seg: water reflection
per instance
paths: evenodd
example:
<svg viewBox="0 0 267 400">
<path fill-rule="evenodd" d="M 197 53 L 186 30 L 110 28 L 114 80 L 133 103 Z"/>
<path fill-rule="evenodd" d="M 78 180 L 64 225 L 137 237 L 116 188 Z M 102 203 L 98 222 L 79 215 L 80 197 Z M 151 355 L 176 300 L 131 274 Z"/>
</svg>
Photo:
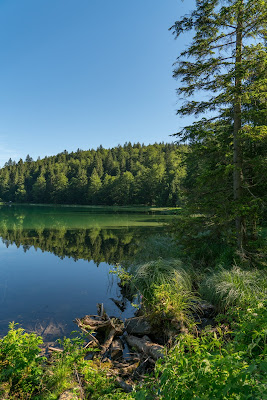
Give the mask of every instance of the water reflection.
<svg viewBox="0 0 267 400">
<path fill-rule="evenodd" d="M 23 230 L 19 228 L 2 230 L 0 225 L 0 235 L 7 248 L 14 243 L 18 248 L 22 246 L 25 253 L 32 247 L 49 252 L 63 259 L 69 257 L 76 261 L 80 259 L 92 261 L 96 264 L 103 262 L 110 264 L 115 264 L 120 262 L 126 258 L 134 255 L 140 241 L 151 234 L 151 229 L 123 229 L 118 230 L 112 229 L 85 229 L 67 230 L 63 228 L 59 229 L 55 229 Z M 157 228 L 152 231 L 157 231 Z"/>
<path fill-rule="evenodd" d="M 95 314 L 97 302 L 103 303 L 109 315 L 128 317 L 134 312 L 129 303 L 123 312 L 114 303 L 114 299 L 123 300 L 116 282 L 116 277 L 109 275 L 110 266 L 134 256 L 140 242 L 164 229 L 162 225 L 163 216 L 143 214 L 122 214 L 88 213 L 79 208 L 78 210 L 54 207 L 16 207 L 0 207 L 0 236 L 2 240 L 0 247 L 0 336 L 7 332 L 8 322 L 15 320 L 29 331 L 34 331 L 42 335 L 46 341 L 51 341 L 60 336 L 67 335 L 76 327 L 72 322 L 74 318 L 89 314 Z"/>
</svg>

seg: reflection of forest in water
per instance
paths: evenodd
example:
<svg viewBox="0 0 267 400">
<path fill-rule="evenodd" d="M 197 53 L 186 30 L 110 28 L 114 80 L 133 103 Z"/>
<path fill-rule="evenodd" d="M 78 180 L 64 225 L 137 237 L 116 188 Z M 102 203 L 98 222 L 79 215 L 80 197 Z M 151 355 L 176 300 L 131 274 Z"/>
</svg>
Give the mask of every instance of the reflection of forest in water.
<svg viewBox="0 0 267 400">
<path fill-rule="evenodd" d="M 140 244 L 157 233 L 164 234 L 164 224 L 169 217 L 162 214 L 152 215 L 147 212 L 110 212 L 112 210 L 80 208 L 44 206 L 0 206 L 0 237 L 3 243 L 0 247 L 2 256 L 0 274 L 0 303 L 1 309 L 0 336 L 6 334 L 9 322 L 14 320 L 28 331 L 34 331 L 43 336 L 46 342 L 68 334 L 74 329 L 73 318 L 95 312 L 96 303 L 103 301 L 109 315 L 121 316 L 121 312 L 111 298 L 121 298 L 118 286 L 111 284 L 117 280 L 109 272 L 110 266 L 134 258 Z M 128 303 L 123 315 L 127 317 L 132 316 L 132 309 Z M 101 263 L 101 268 L 93 267 Z M 62 260 L 56 259 L 54 255 Z"/>
<path fill-rule="evenodd" d="M 130 229 L 126 228 L 114 229 L 102 229 L 98 228 L 69 230 L 64 228 L 58 229 L 53 229 L 25 230 L 20 228 L 8 229 L 3 229 L 0 223 L 0 235 L 4 244 L 8 247 L 9 245 L 14 244 L 18 247 L 22 246 L 25 252 L 33 246 L 36 249 L 40 249 L 43 251 L 47 251 L 61 258 L 69 257 L 75 260 L 82 259 L 90 261 L 92 260 L 97 264 L 104 262 L 111 264 L 116 264 L 130 257 L 134 256 L 140 242 L 159 231 L 160 228 L 141 228 L 135 227 Z"/>
<path fill-rule="evenodd" d="M 10 206 L 0 206 L 1 215 L 0 224 L 0 236 L 7 247 L 13 243 L 18 247 L 23 246 L 25 252 L 32 247 L 49 252 L 61 258 L 68 257 L 75 260 L 82 259 L 89 261 L 93 260 L 96 264 L 103 262 L 114 264 L 134 255 L 138 247 L 139 243 L 155 233 L 164 231 L 164 225 L 171 216 L 160 213 L 154 214 L 136 209 L 131 212 L 123 210 L 115 211 L 110 208 L 63 207 L 57 206 L 27 206 L 14 205 Z"/>
</svg>

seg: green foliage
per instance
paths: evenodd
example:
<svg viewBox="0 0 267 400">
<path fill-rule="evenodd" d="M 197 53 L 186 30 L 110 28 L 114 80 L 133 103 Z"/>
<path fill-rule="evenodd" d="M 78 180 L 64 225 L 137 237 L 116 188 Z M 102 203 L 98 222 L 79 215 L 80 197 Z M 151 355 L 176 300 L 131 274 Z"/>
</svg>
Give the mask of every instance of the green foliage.
<svg viewBox="0 0 267 400">
<path fill-rule="evenodd" d="M 120 282 L 120 285 L 123 287 L 129 286 L 131 285 L 131 281 L 133 277 L 129 272 L 120 265 L 118 263 L 113 269 L 109 271 L 109 273 L 115 275 L 119 278 Z"/>
<path fill-rule="evenodd" d="M 182 162 L 183 156 L 187 150 L 186 146 L 178 146 L 174 144 L 156 144 L 147 146 L 138 144 L 127 143 L 123 146 L 118 146 L 111 149 L 105 149 L 101 147 L 96 150 L 83 151 L 79 150 L 70 154 L 66 151 L 55 156 L 35 161 L 20 161 L 16 163 L 11 160 L 0 170 L 0 197 L 5 201 L 46 203 L 67 204 L 127 205 L 132 204 L 175 206 L 182 201 L 182 181 L 186 173 L 186 169 Z"/>
<path fill-rule="evenodd" d="M 63 351 L 60 353 L 56 353 L 52 355 L 49 368 L 46 368 L 44 376 L 43 385 L 46 391 L 52 393 L 55 395 L 62 393 L 65 390 L 70 389 L 74 386 L 77 386 L 77 382 L 75 382 L 74 373 L 77 369 L 79 364 L 83 362 L 84 357 L 86 353 L 86 349 L 83 349 L 84 339 L 83 337 L 78 336 L 73 338 L 65 338 L 62 340 L 58 340 L 59 344 L 61 344 Z"/>
<path fill-rule="evenodd" d="M 192 284 L 190 275 L 180 260 L 172 259 L 174 260 L 165 260 L 159 258 L 159 259 L 135 266 L 130 269 L 130 273 L 133 275 L 132 284 L 133 288 L 135 288 L 149 301 L 153 296 L 153 290 L 151 290 L 153 285 L 161 285 L 174 284 L 178 290 L 179 287 L 182 290 L 189 292 L 192 290 Z"/>
<path fill-rule="evenodd" d="M 142 296 L 142 305 L 144 309 L 144 312 L 150 322 L 156 329 L 160 329 L 161 335 L 167 327 L 168 333 L 172 330 L 176 332 L 182 330 L 186 327 L 192 327 L 194 324 L 193 313 L 197 308 L 197 296 L 190 290 L 185 289 L 178 276 L 168 283 L 156 284 L 152 284 L 149 289 L 149 297 Z"/>
<path fill-rule="evenodd" d="M 41 337 L 31 334 L 25 333 L 22 328 L 15 329 L 15 324 L 11 323 L 7 336 L 0 340 L 0 382 L 7 383 L 11 396 L 15 393 L 19 396 L 20 399 L 26 399 L 31 398 L 32 393 L 40 386 L 40 382 L 42 377 L 44 357 L 40 357 L 40 346 L 43 342 Z"/>
<path fill-rule="evenodd" d="M 186 260 L 186 262 L 192 264 L 196 267 L 206 268 L 206 266 L 213 267 L 219 264 L 224 265 L 228 265 L 232 263 L 234 255 L 233 242 L 231 232 L 228 231 L 222 227 L 222 223 L 216 221 L 209 215 L 198 215 L 190 214 L 192 210 L 190 206 L 188 206 L 180 215 L 178 220 L 178 218 L 172 222 L 170 228 L 180 247 L 180 257 Z M 223 222 L 225 228 L 228 221 Z"/>
<path fill-rule="evenodd" d="M 48 363 L 45 357 L 40 357 L 41 350 L 39 346 L 43 344 L 42 339 L 34 334 L 27 334 L 20 328 L 15 330 L 15 324 L 11 323 L 9 332 L 4 338 L 0 340 L 0 398 L 14 400 L 16 399 L 55 400 L 59 398 L 60 394 L 67 390 L 71 392 L 79 398 L 81 390 L 80 382 L 83 381 L 83 389 L 86 399 L 132 399 L 133 397 L 124 393 L 117 387 L 113 378 L 107 376 L 110 368 L 110 363 L 102 363 L 98 360 L 90 361 L 85 360 L 84 357 L 87 351 L 94 351 L 92 348 L 84 349 L 84 338 L 79 336 L 75 337 L 71 339 L 67 338 L 59 342 L 62 346 L 62 352 L 54 353 Z M 77 378 L 79 374 L 82 378 L 78 382 Z"/>
<path fill-rule="evenodd" d="M 248 307 L 251 303 L 254 304 L 256 300 L 260 300 L 266 297 L 267 289 L 267 277 L 266 272 L 255 269 L 249 270 L 244 270 L 236 266 L 229 270 L 227 270 L 222 268 L 204 279 L 200 288 L 200 292 L 207 300 L 216 305 L 218 309 L 223 310 L 228 308 L 231 306 Z"/>
<path fill-rule="evenodd" d="M 232 326 L 233 332 L 234 330 L 233 344 L 237 349 L 242 350 L 245 346 L 247 355 L 250 359 L 257 358 L 260 363 L 261 372 L 267 372 L 266 356 L 267 350 L 267 319 L 266 296 L 264 296 L 262 301 L 257 301 L 255 300 L 251 303 L 249 308 L 243 308 L 243 309 L 236 307 L 230 309 L 230 318 L 233 318 Z"/>
<path fill-rule="evenodd" d="M 110 369 L 110 363 L 87 362 L 81 369 L 81 374 L 82 372 L 84 378 L 86 398 L 94 400 L 106 399 L 115 400 L 120 399 L 124 400 L 133 398 L 132 396 L 122 392 L 117 386 L 113 378 L 111 377 L 107 377 Z"/>
<path fill-rule="evenodd" d="M 198 399 L 209 400 L 234 400 L 263 399 L 266 392 L 266 331 L 267 311 L 263 303 L 254 304 L 250 309 L 239 312 L 238 317 L 236 310 L 231 310 L 232 317 L 236 319 L 234 330 L 231 334 L 231 341 L 229 341 L 230 332 L 219 328 L 215 331 L 208 329 L 198 337 L 188 334 L 180 336 L 175 346 L 169 353 L 166 359 L 156 363 L 155 379 L 151 378 L 151 382 L 141 391 L 144 399 L 156 398 L 167 400 L 179 399 L 184 400 Z"/>
<path fill-rule="evenodd" d="M 193 39 L 180 54 L 175 64 L 174 77 L 179 79 L 180 85 L 177 91 L 186 100 L 176 112 L 181 115 L 198 115 L 206 113 L 205 117 L 178 132 L 179 140 L 188 143 L 190 151 L 186 154 L 187 176 L 184 183 L 188 218 L 194 214 L 201 214 L 204 221 L 204 230 L 198 224 L 199 220 L 190 220 L 197 225 L 195 235 L 208 234 L 217 249 L 225 244 L 237 249 L 242 259 L 249 259 L 256 265 L 257 253 L 262 253 L 258 241 L 258 229 L 266 209 L 266 198 L 267 188 L 265 179 L 267 164 L 266 160 L 267 140 L 266 128 L 267 114 L 266 100 L 267 90 L 266 80 L 267 62 L 267 30 L 266 23 L 267 15 L 266 0 L 247 1 L 243 0 L 217 1 L 202 0 L 196 2 L 195 9 L 176 22 L 171 29 L 176 38 L 188 31 L 193 31 Z M 218 252 L 215 248 L 215 257 Z"/>
</svg>

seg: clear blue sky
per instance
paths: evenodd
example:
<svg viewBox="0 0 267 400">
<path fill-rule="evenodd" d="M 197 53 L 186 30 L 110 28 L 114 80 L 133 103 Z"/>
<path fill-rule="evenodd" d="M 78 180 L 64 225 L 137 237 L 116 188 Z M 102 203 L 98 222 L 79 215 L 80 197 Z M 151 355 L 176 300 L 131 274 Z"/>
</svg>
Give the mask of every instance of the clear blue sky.
<svg viewBox="0 0 267 400">
<path fill-rule="evenodd" d="M 128 141 L 150 143 L 173 140 L 169 135 L 177 131 L 187 121 L 176 116 L 178 101 L 175 91 L 177 83 L 172 77 L 172 64 L 189 38 L 185 36 L 175 41 L 168 29 L 176 20 L 194 7 L 194 0 L 112 0 L 0 0 L 0 166 L 10 158 L 14 159 L 25 158 L 28 153 L 35 159 L 39 156 L 52 155 L 65 150 L 74 151 L 78 148 L 85 149 L 96 148 L 101 144 L 105 147 L 111 147 Z"/>
</svg>

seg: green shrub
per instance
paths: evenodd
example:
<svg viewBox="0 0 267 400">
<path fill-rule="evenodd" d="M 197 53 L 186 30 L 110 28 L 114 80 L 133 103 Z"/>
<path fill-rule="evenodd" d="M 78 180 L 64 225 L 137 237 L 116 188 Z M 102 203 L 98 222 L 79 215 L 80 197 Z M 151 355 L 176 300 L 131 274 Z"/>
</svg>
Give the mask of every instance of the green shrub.
<svg viewBox="0 0 267 400">
<path fill-rule="evenodd" d="M 156 365 L 155 378 L 150 378 L 150 383 L 140 390 L 137 399 L 149 399 L 156 398 L 160 400 L 189 400 L 193 399 L 204 400 L 249 400 L 264 399 L 267 387 L 266 373 L 267 371 L 266 350 L 267 316 L 266 303 L 257 303 L 253 308 L 242 310 L 231 309 L 227 312 L 236 320 L 233 333 L 219 328 L 215 331 L 207 330 L 197 337 L 188 334 L 180 336 L 176 345 L 169 353 L 166 359 L 158 361 Z"/>
<path fill-rule="evenodd" d="M 81 388 L 76 376 L 80 375 L 84 393 L 86 398 L 95 399 L 108 399 L 112 400 L 121 399 L 132 399 L 131 395 L 124 394 L 120 389 L 118 389 L 113 378 L 107 376 L 110 365 L 97 361 L 88 361 L 84 359 L 86 351 L 92 351 L 93 349 L 84 349 L 84 338 L 79 336 L 70 339 L 65 337 L 61 342 L 63 352 L 54 352 L 48 362 L 45 357 L 40 357 L 41 350 L 39 346 L 43 344 L 42 338 L 35 335 L 25 333 L 23 329 L 15 329 L 15 324 L 11 323 L 9 332 L 4 338 L 0 340 L 0 399 L 6 399 L 15 400 L 19 399 L 26 400 L 32 399 L 37 400 L 57 400 L 62 392 L 67 390 L 78 395 L 79 398 Z"/>
<path fill-rule="evenodd" d="M 77 336 L 72 338 L 65 338 L 62 340 L 57 340 L 62 347 L 63 352 L 54 352 L 51 357 L 49 365 L 44 369 L 43 386 L 43 397 L 50 395 L 49 399 L 57 399 L 60 394 L 66 390 L 71 389 L 78 385 L 74 375 L 82 362 L 83 364 L 86 351 L 83 347 L 84 339 L 82 336 Z"/>
<path fill-rule="evenodd" d="M 32 393 L 38 390 L 42 376 L 44 357 L 40 357 L 40 348 L 39 346 L 43 344 L 42 338 L 33 334 L 28 334 L 21 328 L 15 329 L 15 325 L 14 322 L 10 324 L 10 328 L 8 333 L 4 338 L 0 340 L 0 382 L 2 383 L 7 382 L 10 393 L 14 393 L 18 394 L 20 399 L 29 399 Z"/>
<path fill-rule="evenodd" d="M 261 302 L 256 302 L 249 307 L 244 309 L 233 307 L 226 315 L 230 314 L 230 318 L 233 319 L 232 325 L 234 340 L 233 339 L 234 346 L 241 351 L 245 346 L 247 356 L 252 359 L 257 357 L 263 361 L 266 357 L 267 349 L 266 345 L 267 337 L 267 302 L 266 299 Z M 264 367 L 267 373 L 267 361 Z"/>
</svg>

